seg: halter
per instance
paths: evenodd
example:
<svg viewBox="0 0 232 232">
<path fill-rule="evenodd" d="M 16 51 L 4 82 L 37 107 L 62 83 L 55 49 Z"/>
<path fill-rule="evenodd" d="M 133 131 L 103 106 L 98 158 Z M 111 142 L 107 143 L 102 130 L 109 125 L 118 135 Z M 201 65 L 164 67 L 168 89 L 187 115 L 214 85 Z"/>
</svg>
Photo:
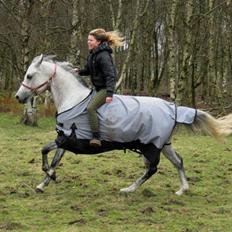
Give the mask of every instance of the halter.
<svg viewBox="0 0 232 232">
<path fill-rule="evenodd" d="M 46 85 L 48 86 L 46 87 L 48 87 L 52 80 L 53 79 L 55 78 L 57 66 L 58 65 L 54 64 L 54 70 L 52 74 L 48 80 L 36 87 L 34 87 L 34 88 L 27 85 L 22 82 L 21 85 L 26 88 L 30 90 L 32 92 L 36 94 L 38 94 L 38 91 L 37 90 Z"/>
</svg>

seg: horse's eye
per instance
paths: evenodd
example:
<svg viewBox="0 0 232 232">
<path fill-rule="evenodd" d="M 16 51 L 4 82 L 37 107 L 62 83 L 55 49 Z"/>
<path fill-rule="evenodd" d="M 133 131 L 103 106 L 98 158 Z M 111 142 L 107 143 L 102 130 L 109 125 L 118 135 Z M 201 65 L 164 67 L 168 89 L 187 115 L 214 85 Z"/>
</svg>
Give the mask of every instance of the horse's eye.
<svg viewBox="0 0 232 232">
<path fill-rule="evenodd" d="M 29 75 L 28 73 L 27 78 L 29 80 L 31 80 L 32 79 L 32 75 Z"/>
</svg>

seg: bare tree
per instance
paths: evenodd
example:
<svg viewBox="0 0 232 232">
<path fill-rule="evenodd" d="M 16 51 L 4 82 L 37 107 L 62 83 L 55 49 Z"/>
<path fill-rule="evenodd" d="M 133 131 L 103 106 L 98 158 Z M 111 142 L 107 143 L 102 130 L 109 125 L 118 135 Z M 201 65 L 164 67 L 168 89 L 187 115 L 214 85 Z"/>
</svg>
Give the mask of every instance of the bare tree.
<svg viewBox="0 0 232 232">
<path fill-rule="evenodd" d="M 177 0 L 173 0 L 171 5 L 170 6 L 170 12 L 168 20 L 167 31 L 168 50 L 169 56 L 168 63 L 169 85 L 170 99 L 174 101 L 176 97 L 176 90 L 177 74 L 176 76 L 177 68 L 177 62 L 176 41 L 176 34 L 175 19 L 177 3 Z"/>
<path fill-rule="evenodd" d="M 132 28 L 130 32 L 131 33 L 126 34 L 126 38 L 129 38 L 126 40 L 128 48 L 127 50 L 127 54 L 120 72 L 119 79 L 116 85 L 116 88 L 117 90 L 124 80 L 125 82 L 126 74 L 127 70 L 129 61 L 132 57 L 131 58 L 133 50 L 134 52 L 135 46 L 134 48 L 136 41 L 136 36 L 138 32 L 139 23 L 141 18 L 146 11 L 148 7 L 149 3 L 149 0 L 146 0 L 144 7 L 139 0 L 136 1 L 136 6 L 135 17 L 133 21 Z"/>
<path fill-rule="evenodd" d="M 80 51 L 78 43 L 78 41 L 82 40 L 81 29 L 81 21 L 79 11 L 78 9 L 81 9 L 81 0 L 72 0 L 72 31 L 70 41 L 70 49 L 69 56 L 68 58 L 71 63 L 75 65 L 80 65 Z"/>
<path fill-rule="evenodd" d="M 119 30 L 126 38 L 125 47 L 114 51 L 115 62 L 119 73 L 118 77 L 117 88 L 122 93 L 158 95 L 164 93 L 169 93 L 171 99 L 179 104 L 191 105 L 196 106 L 199 102 L 214 105 L 222 112 L 229 109 L 232 85 L 232 43 L 231 39 L 232 35 L 231 25 L 232 13 L 232 5 L 230 0 L 186 0 L 184 4 L 179 0 L 148 0 L 144 1 L 132 0 L 41 0 L 37 1 L 33 0 L 0 0 L 0 18 L 1 22 L 0 29 L 0 59 L 1 63 L 0 78 L 0 90 L 16 90 L 32 58 L 40 53 L 55 54 L 61 59 L 70 61 L 76 65 L 82 65 L 85 61 L 88 51 L 86 44 L 87 33 L 94 28 L 101 27 L 107 30 Z"/>
<path fill-rule="evenodd" d="M 22 57 L 22 62 L 23 72 L 25 73 L 29 65 L 29 48 L 30 28 L 30 18 L 34 2 L 33 0 L 27 1 L 29 0 L 20 0 L 19 3 L 19 14 L 21 21 L 21 26 L 22 46 L 22 53 L 21 51 Z M 22 123 L 28 125 L 37 126 L 37 106 L 36 97 L 32 97 L 32 99 L 25 104 L 24 109 L 24 113 L 21 120 Z"/>
</svg>

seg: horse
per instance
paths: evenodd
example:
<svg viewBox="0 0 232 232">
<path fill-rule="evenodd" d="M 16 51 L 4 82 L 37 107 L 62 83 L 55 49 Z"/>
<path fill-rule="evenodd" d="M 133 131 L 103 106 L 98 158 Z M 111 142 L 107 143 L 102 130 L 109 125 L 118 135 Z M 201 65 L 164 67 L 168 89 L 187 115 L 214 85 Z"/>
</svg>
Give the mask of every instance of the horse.
<svg viewBox="0 0 232 232">
<path fill-rule="evenodd" d="M 61 160 L 66 150 L 70 151 L 76 154 L 98 154 L 106 151 L 115 150 L 123 150 L 128 149 L 136 152 L 142 155 L 145 167 L 145 171 L 143 175 L 137 179 L 128 187 L 119 190 L 125 193 L 133 192 L 153 175 L 157 172 L 161 152 L 174 166 L 178 171 L 180 182 L 180 187 L 176 194 L 181 195 L 189 189 L 189 185 L 185 173 L 184 165 L 182 157 L 172 147 L 171 140 L 174 129 L 179 125 L 183 124 L 192 129 L 200 130 L 218 140 L 222 139 L 232 133 L 232 129 L 231 124 L 232 114 L 220 120 L 216 119 L 208 113 L 198 109 L 178 106 L 162 99 L 153 97 L 139 97 L 114 95 L 112 103 L 108 104 L 107 103 L 100 107 L 99 119 L 103 125 L 100 125 L 100 131 L 102 138 L 102 146 L 97 148 L 89 146 L 89 141 L 91 137 L 89 133 L 88 117 L 86 113 L 86 106 L 94 91 L 86 85 L 83 78 L 78 75 L 71 63 L 58 61 L 52 57 L 41 54 L 33 59 L 15 96 L 19 103 L 23 104 L 30 100 L 33 96 L 38 95 L 47 90 L 51 91 L 57 112 L 57 137 L 54 141 L 50 142 L 42 148 L 42 169 L 46 174 L 42 182 L 36 186 L 36 192 L 44 192 L 44 188 L 48 185 L 50 181 L 56 179 L 56 168 Z M 57 150 L 49 166 L 47 155 L 51 150 Z M 71 119 L 75 114 L 77 122 L 72 122 Z M 68 117 L 68 123 L 67 124 L 64 117 Z M 126 112 L 126 116 L 120 116 Z M 113 103 L 119 101 L 119 104 Z M 76 112 L 72 113 L 74 108 Z M 129 116 L 128 112 L 133 114 Z"/>
</svg>

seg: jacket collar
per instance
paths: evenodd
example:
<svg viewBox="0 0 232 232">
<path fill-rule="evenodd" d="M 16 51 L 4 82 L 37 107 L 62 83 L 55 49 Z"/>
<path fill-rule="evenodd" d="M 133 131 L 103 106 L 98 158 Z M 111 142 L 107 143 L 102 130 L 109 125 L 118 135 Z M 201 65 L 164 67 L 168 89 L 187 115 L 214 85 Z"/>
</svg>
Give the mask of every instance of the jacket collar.
<svg viewBox="0 0 232 232">
<path fill-rule="evenodd" d="M 108 42 L 103 42 L 95 49 L 90 51 L 90 53 L 96 54 L 102 51 L 109 51 L 107 52 L 112 53 L 112 49 L 109 45 Z"/>
</svg>

